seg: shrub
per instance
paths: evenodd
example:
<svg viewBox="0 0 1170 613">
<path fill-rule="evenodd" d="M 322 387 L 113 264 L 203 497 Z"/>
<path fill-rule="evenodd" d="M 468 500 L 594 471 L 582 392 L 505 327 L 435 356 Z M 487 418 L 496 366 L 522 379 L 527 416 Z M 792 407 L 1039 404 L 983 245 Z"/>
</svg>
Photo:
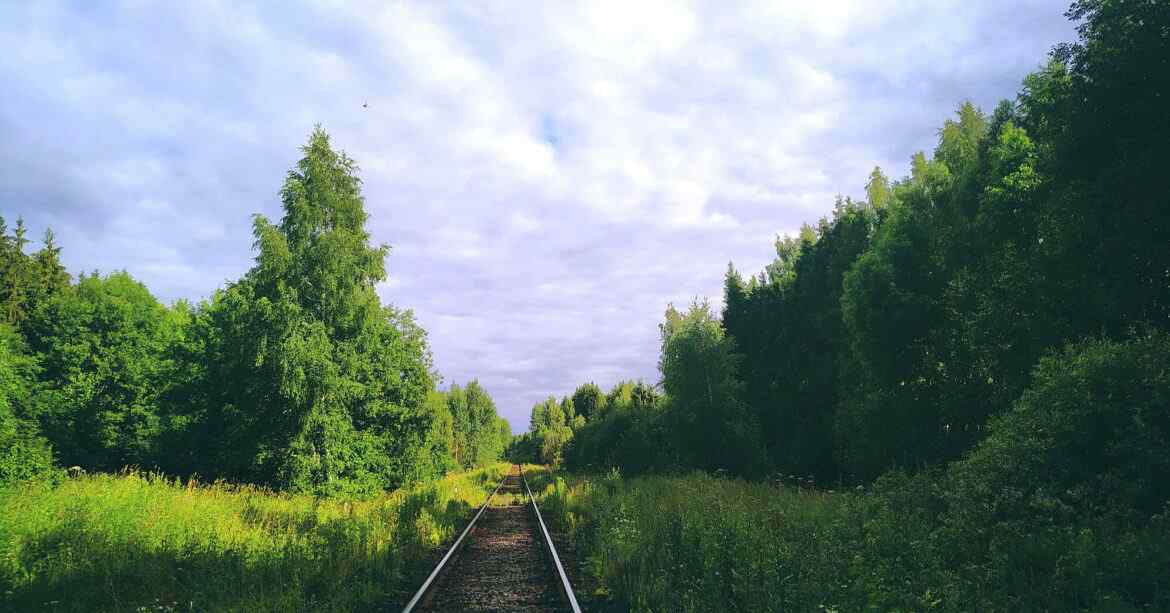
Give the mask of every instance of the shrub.
<svg viewBox="0 0 1170 613">
<path fill-rule="evenodd" d="M 970 455 L 950 468 L 944 486 L 947 510 L 938 533 L 938 547 L 945 552 L 961 598 L 972 602 L 995 594 L 995 601 L 1009 608 L 1049 607 L 1071 609 L 1119 603 L 1165 609 L 1170 606 L 1170 581 L 1165 572 L 1170 533 L 1165 530 L 1167 505 L 1170 500 L 1170 336 L 1157 332 L 1127 341 L 1092 340 L 1075 344 L 1039 362 L 1032 384 L 1012 410 L 991 422 L 989 435 Z"/>
</svg>

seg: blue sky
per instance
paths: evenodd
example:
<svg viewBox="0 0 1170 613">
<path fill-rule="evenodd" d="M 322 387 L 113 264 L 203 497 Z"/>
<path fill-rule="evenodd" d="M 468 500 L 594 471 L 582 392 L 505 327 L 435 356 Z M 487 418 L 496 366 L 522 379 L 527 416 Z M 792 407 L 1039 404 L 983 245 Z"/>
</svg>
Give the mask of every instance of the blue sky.
<svg viewBox="0 0 1170 613">
<path fill-rule="evenodd" d="M 857 196 L 874 164 L 901 177 L 913 152 L 932 149 L 938 127 L 967 98 L 989 110 L 1043 62 L 1048 48 L 1074 37 L 1064 1 L 648 2 L 338 2 L 240 4 L 233 2 L 0 2 L 0 213 L 10 221 L 21 215 L 36 235 L 52 226 L 70 272 L 126 269 L 164 300 L 201 299 L 251 266 L 251 214 L 280 218 L 278 189 L 314 124 L 319 122 L 361 166 L 374 240 L 391 244 L 390 280 L 378 288 L 383 300 L 415 311 L 427 331 L 444 384 L 479 378 L 517 431 L 525 429 L 530 405 L 549 394 L 562 395 L 588 379 L 607 387 L 623 377 L 657 382 L 657 326 L 666 305 L 708 295 L 717 303 L 726 262 L 753 273 L 771 260 L 773 239 L 829 212 L 836 194 Z"/>
</svg>

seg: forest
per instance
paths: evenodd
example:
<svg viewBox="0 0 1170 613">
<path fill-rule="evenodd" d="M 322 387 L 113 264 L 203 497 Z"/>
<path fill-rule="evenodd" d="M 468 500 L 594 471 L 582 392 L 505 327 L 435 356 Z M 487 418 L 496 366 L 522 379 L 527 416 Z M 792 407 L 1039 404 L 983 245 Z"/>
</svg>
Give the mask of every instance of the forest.
<svg viewBox="0 0 1170 613">
<path fill-rule="evenodd" d="M 92 472 L 114 472 L 129 468 L 175 476 L 253 484 L 291 492 L 365 497 L 499 460 L 513 433 L 486 390 L 475 380 L 440 391 L 426 336 L 409 311 L 382 304 L 373 286 L 386 278 L 387 245 L 371 245 L 355 162 L 332 148 L 326 133 L 317 128 L 281 188 L 284 217 L 277 223 L 254 216 L 255 265 L 242 277 L 196 305 L 180 300 L 166 307 L 125 271 L 83 273 L 74 281 L 60 263 L 61 248 L 47 228 L 40 249 L 27 254 L 27 229 L 19 219 L 12 230 L 0 224 L 0 483 L 58 476 L 63 468 Z"/>
<path fill-rule="evenodd" d="M 1165 144 L 1170 136 L 1170 5 L 1160 2 L 1083 0 L 1067 13 L 1078 25 L 1079 40 L 1054 48 L 1043 68 L 1027 77 L 1017 96 L 987 113 L 966 102 L 941 125 L 935 151 L 912 156 L 909 176 L 892 180 L 878 167 L 866 178 L 864 199 L 838 198 L 831 215 L 775 241 L 776 259 L 758 274 L 744 274 L 727 264 L 722 313 L 705 300 L 667 309 L 661 324 L 658 384 L 623 380 L 606 393 L 592 382 L 533 406 L 530 429 L 512 444 L 513 457 L 559 465 L 578 474 L 667 477 L 590 493 L 574 513 L 610 540 L 589 545 L 612 565 L 610 581 L 628 603 L 654 603 L 653 610 L 704 610 L 687 599 L 693 580 L 720 595 L 782 580 L 765 572 L 758 551 L 775 545 L 765 537 L 746 542 L 743 527 L 702 525 L 696 500 L 728 486 L 670 480 L 694 471 L 823 492 L 862 491 L 862 500 L 837 497 L 844 522 L 865 524 L 860 534 L 834 525 L 816 525 L 825 541 L 854 539 L 844 554 L 864 563 L 852 568 L 819 568 L 812 599 L 792 601 L 798 611 L 822 606 L 833 577 L 848 576 L 863 594 L 840 594 L 845 610 L 1075 610 L 1167 610 L 1170 586 L 1163 571 L 1170 560 L 1170 278 L 1170 182 Z M 738 559 L 717 551 L 705 559 L 690 529 L 717 543 L 742 541 Z M 742 521 L 780 521 L 788 505 L 768 519 L 757 494 L 745 494 Z M 624 520 L 614 506 L 637 509 L 625 548 L 612 542 Z M 772 591 L 759 600 L 735 600 L 743 609 L 778 607 Z M 697 556 L 694 574 L 667 568 Z M 709 579 L 722 563 L 740 579 Z M 637 551 L 674 551 L 663 563 Z"/>
<path fill-rule="evenodd" d="M 939 129 L 936 150 L 912 156 L 910 176 L 893 181 L 876 167 L 865 181 L 865 199 L 838 198 L 831 215 L 775 241 L 776 258 L 764 271 L 746 276 L 728 263 L 721 313 L 705 300 L 666 309 L 660 329 L 660 383 L 621 381 L 607 392 L 588 382 L 558 401 L 553 396 L 532 408 L 530 432 L 516 441 L 518 453 L 581 470 L 619 467 L 634 472 L 696 468 L 756 478 L 778 472 L 827 483 L 862 484 L 891 469 L 917 470 L 959 460 L 995 432 L 1013 428 L 1013 407 L 1036 392 L 1045 371 L 1064 372 L 1106 348 L 1130 355 L 1160 345 L 1170 324 L 1170 182 L 1160 168 L 1168 161 L 1161 144 L 1170 123 L 1163 101 L 1168 79 L 1165 6 L 1151 2 L 1079 2 L 1069 14 L 1080 23 L 1080 41 L 1056 48 L 1043 69 L 1027 77 L 1016 99 L 1003 101 L 989 114 L 966 102 Z M 1147 373 L 1128 372 L 1134 393 Z M 1158 432 L 1163 424 L 1150 415 L 1139 420 Z"/>
</svg>

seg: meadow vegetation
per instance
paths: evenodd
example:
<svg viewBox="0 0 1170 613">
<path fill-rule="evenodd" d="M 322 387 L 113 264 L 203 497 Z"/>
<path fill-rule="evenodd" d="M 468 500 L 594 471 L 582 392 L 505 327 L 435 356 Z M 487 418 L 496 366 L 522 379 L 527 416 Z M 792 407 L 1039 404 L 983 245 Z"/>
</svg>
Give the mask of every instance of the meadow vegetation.
<svg viewBox="0 0 1170 613">
<path fill-rule="evenodd" d="M 453 538 L 502 477 L 508 465 L 496 464 L 363 500 L 328 499 L 223 483 L 205 484 L 146 473 L 101 474 L 62 479 L 60 483 L 28 482 L 0 489 L 0 609 L 15 611 L 362 611 L 401 606 L 430 570 L 440 546 Z"/>
</svg>

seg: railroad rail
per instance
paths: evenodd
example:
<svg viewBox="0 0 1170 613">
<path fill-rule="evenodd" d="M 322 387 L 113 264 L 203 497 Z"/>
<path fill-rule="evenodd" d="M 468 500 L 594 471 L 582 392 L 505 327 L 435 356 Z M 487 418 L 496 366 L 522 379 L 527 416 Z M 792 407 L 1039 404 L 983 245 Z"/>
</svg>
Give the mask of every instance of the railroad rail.
<svg viewBox="0 0 1170 613">
<path fill-rule="evenodd" d="M 403 609 L 403 613 L 452 610 L 473 611 L 477 609 L 582 612 L 550 534 L 521 467 L 516 464 L 511 472 L 501 481 Z M 521 506 L 492 506 L 492 500 L 502 491 L 524 495 L 528 502 Z"/>
</svg>

